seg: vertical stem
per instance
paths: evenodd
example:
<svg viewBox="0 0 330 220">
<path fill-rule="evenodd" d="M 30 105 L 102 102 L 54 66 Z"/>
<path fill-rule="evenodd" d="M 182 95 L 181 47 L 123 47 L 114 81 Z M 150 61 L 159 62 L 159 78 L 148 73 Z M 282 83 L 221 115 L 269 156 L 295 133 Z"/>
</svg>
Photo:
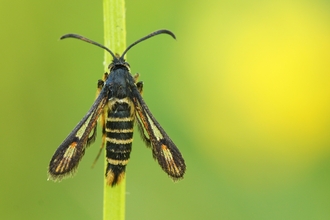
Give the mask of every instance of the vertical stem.
<svg viewBox="0 0 330 220">
<path fill-rule="evenodd" d="M 125 0 L 103 0 L 104 27 L 104 45 L 114 52 L 114 54 L 121 54 L 126 47 L 126 35 L 125 12 Z M 118 185 L 114 187 L 108 186 L 104 178 L 104 190 L 103 213 L 103 220 L 125 220 L 125 203 L 126 183 L 125 179 Z M 104 62 L 105 70 L 108 71 L 108 65 L 111 63 L 112 59 L 111 55 L 105 51 L 105 58 Z M 105 159 L 105 171 L 106 169 L 107 163 Z"/>
</svg>

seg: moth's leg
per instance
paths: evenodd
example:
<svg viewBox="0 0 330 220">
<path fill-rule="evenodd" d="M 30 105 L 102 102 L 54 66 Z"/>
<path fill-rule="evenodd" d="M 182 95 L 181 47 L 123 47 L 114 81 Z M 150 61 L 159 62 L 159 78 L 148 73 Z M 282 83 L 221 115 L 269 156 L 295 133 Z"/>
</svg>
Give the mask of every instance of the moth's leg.
<svg viewBox="0 0 330 220">
<path fill-rule="evenodd" d="M 136 85 L 138 90 L 141 95 L 142 95 L 143 91 L 143 82 L 141 81 L 139 82 L 137 82 Z"/>
<path fill-rule="evenodd" d="M 139 73 L 137 73 L 133 76 L 134 80 L 135 85 L 136 84 L 138 80 L 139 76 Z"/>
</svg>

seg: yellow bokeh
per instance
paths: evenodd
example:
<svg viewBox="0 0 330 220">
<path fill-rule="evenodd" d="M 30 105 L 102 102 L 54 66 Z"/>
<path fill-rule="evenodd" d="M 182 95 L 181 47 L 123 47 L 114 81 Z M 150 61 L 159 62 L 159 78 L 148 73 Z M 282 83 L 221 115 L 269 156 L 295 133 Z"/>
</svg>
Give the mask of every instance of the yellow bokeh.
<svg viewBox="0 0 330 220">
<path fill-rule="evenodd" d="M 325 144 L 328 139 L 330 100 L 330 61 L 330 28 L 326 20 L 321 7 L 304 3 L 270 3 L 256 6 L 244 13 L 238 10 L 224 15 L 226 27 L 220 19 L 213 19 L 215 14 L 221 14 L 221 9 L 214 7 L 195 17 L 196 30 L 201 30 L 200 25 L 207 26 L 210 31 L 207 41 L 201 43 L 201 39 L 205 38 L 205 32 L 197 32 L 193 34 L 199 42 L 189 42 L 193 46 L 187 54 L 193 54 L 197 51 L 202 51 L 195 65 L 190 65 L 188 73 L 199 72 L 191 80 L 192 100 L 195 99 L 195 109 L 189 117 L 194 119 L 201 126 L 193 128 L 197 135 L 202 137 L 200 144 L 202 152 L 212 155 L 217 166 L 226 166 L 227 171 L 244 181 L 255 183 L 255 177 L 269 173 L 273 175 L 272 182 L 281 176 L 297 175 L 309 166 L 326 151 Z"/>
</svg>

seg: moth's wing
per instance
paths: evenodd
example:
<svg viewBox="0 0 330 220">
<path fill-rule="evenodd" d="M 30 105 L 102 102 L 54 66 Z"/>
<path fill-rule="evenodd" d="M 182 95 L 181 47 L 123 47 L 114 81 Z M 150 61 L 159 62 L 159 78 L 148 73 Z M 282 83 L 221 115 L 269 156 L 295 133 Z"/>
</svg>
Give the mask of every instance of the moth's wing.
<svg viewBox="0 0 330 220">
<path fill-rule="evenodd" d="M 49 175 L 49 179 L 56 181 L 61 179 L 73 173 L 77 167 L 79 162 L 84 154 L 86 148 L 88 143 L 92 142 L 95 136 L 97 120 L 104 108 L 108 100 L 108 90 L 103 89 L 88 112 L 63 142 L 58 148 L 54 154 L 50 162 L 48 171 Z M 92 135 L 90 136 L 91 130 L 94 130 Z"/>
<path fill-rule="evenodd" d="M 106 135 L 105 127 L 107 107 L 106 105 L 103 109 L 103 110 L 99 117 L 99 121 L 101 125 L 102 129 L 102 131 L 101 146 L 97 155 L 92 165 L 92 169 L 94 167 L 101 154 L 103 149 L 105 145 Z M 99 80 L 97 86 L 97 96 L 101 92 L 104 85 L 104 83 L 108 77 L 109 74 L 106 72 L 105 74 L 104 72 L 103 80 Z M 96 127 L 98 126 L 95 126 L 95 130 L 96 132 Z M 90 142 L 87 142 L 87 146 L 89 143 Z"/>
<path fill-rule="evenodd" d="M 143 126 L 144 126 L 141 120 L 137 111 L 135 111 L 135 113 L 137 124 L 139 131 L 140 135 L 142 139 L 145 143 L 147 147 L 151 147 L 151 143 L 149 137 L 148 138 L 145 130 Z M 137 74 L 133 77 L 135 78 L 136 86 L 138 90 L 140 95 L 142 95 L 143 91 L 143 82 L 136 82 L 139 75 Z"/>
<path fill-rule="evenodd" d="M 140 132 L 143 133 L 142 137 L 147 144 L 150 143 L 152 150 L 153 156 L 158 162 L 162 169 L 174 180 L 182 178 L 185 172 L 186 168 L 185 162 L 179 150 L 154 117 L 151 113 L 143 99 L 137 87 L 132 85 L 132 98 L 136 111 L 136 116 L 138 123 Z M 145 132 L 146 132 L 148 136 L 147 138 Z"/>
</svg>

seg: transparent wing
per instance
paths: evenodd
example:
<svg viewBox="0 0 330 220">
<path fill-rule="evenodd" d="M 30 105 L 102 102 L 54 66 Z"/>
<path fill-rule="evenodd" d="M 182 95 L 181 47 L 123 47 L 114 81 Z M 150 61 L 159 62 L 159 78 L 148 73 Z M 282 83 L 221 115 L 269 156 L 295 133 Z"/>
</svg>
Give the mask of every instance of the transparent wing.
<svg viewBox="0 0 330 220">
<path fill-rule="evenodd" d="M 95 139 L 96 129 L 97 120 L 101 113 L 108 100 L 108 91 L 105 89 L 103 89 L 88 112 L 58 148 L 54 154 L 50 162 L 48 171 L 49 175 L 49 179 L 56 181 L 62 179 L 62 178 L 71 174 L 74 172 L 84 154 L 87 145 Z M 91 131 L 94 130 L 92 135 L 90 136 Z"/>
<path fill-rule="evenodd" d="M 142 134 L 142 137 L 146 143 L 151 145 L 153 156 L 158 162 L 161 167 L 173 180 L 177 180 L 183 178 L 186 168 L 185 162 L 179 150 L 173 142 L 153 116 L 148 108 L 136 86 L 132 87 L 132 99 L 136 109 L 136 115 L 139 126 L 139 129 Z M 146 136 L 145 131 L 147 134 Z"/>
</svg>

